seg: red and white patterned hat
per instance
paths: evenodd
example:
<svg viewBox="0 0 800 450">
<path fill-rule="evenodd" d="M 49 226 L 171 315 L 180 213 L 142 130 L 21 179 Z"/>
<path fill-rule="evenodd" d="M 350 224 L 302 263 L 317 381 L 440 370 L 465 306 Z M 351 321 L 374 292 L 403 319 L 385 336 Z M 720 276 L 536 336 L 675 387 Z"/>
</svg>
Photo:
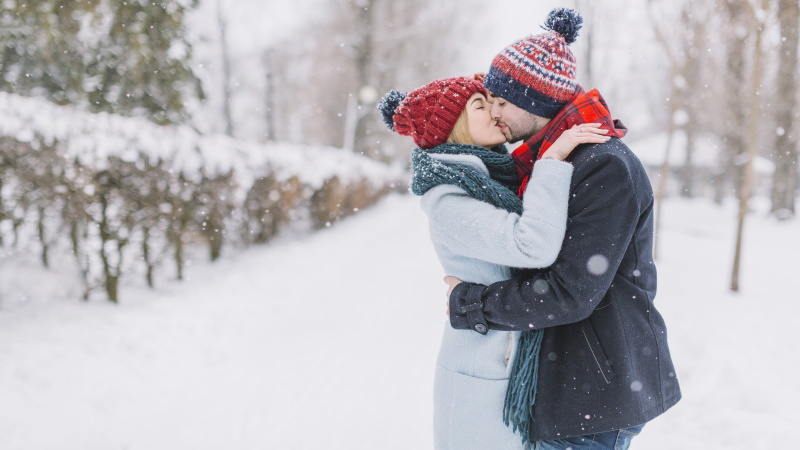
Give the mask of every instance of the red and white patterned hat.
<svg viewBox="0 0 800 450">
<path fill-rule="evenodd" d="M 543 28 L 549 31 L 536 35 L 530 35 L 508 46 L 494 58 L 484 80 L 485 87 L 494 94 L 535 115 L 551 119 L 565 106 L 577 91 L 579 86 L 576 80 L 576 60 L 568 46 L 576 39 L 584 19 L 573 9 L 557 8 L 550 12 Z"/>
</svg>

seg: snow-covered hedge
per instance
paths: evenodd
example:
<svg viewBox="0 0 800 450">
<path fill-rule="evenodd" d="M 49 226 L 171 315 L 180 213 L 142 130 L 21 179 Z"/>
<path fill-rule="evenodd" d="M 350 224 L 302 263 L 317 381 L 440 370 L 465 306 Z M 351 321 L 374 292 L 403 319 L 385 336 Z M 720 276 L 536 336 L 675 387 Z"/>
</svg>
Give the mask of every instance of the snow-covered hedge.
<svg viewBox="0 0 800 450">
<path fill-rule="evenodd" d="M 224 246 L 239 247 L 267 241 L 287 226 L 321 228 L 368 206 L 403 182 L 404 168 L 393 168 L 341 149 L 310 147 L 287 143 L 261 144 L 239 141 L 223 136 L 204 136 L 185 126 L 159 126 L 143 119 L 89 113 L 71 106 L 56 106 L 44 100 L 0 93 L 0 246 L 38 251 L 47 267 L 54 252 L 74 255 L 84 281 L 86 298 L 94 291 L 102 288 L 113 302 L 117 300 L 120 277 L 142 273 L 151 286 L 158 268 L 170 261 L 176 278 L 183 278 L 186 248 L 195 244 L 207 244 L 211 259 L 217 259 Z"/>
</svg>

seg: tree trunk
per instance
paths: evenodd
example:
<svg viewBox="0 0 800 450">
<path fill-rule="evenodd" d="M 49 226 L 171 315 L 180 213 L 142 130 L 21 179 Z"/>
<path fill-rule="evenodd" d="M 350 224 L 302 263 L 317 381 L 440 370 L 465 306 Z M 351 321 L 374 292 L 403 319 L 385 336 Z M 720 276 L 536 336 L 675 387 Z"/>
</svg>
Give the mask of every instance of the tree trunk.
<svg viewBox="0 0 800 450">
<path fill-rule="evenodd" d="M 40 206 L 38 209 L 38 221 L 37 226 L 38 238 L 40 242 L 41 246 L 41 257 L 42 263 L 45 268 L 49 268 L 49 246 L 48 246 L 46 233 L 45 224 L 46 215 L 44 207 Z"/>
<path fill-rule="evenodd" d="M 371 68 L 373 63 L 374 33 L 374 9 L 376 0 L 366 0 L 362 2 L 355 2 L 354 6 L 358 8 L 359 38 L 359 43 L 356 47 L 357 54 L 355 59 L 357 74 L 357 83 L 356 90 L 353 94 L 357 101 L 357 105 L 355 117 L 355 133 L 353 145 L 354 150 L 367 154 L 372 155 L 376 150 L 368 138 L 371 132 L 366 119 L 373 115 L 361 114 L 362 108 L 370 108 L 371 105 L 363 104 L 359 96 L 360 90 L 367 86 L 371 86 Z"/>
<path fill-rule="evenodd" d="M 797 111 L 798 67 L 798 23 L 800 23 L 800 0 L 779 0 L 779 15 L 781 41 L 778 68 L 778 92 L 782 94 L 776 99 L 775 111 L 778 130 L 775 142 L 775 168 L 771 196 L 772 201 L 771 212 L 781 219 L 787 219 L 794 216 L 798 176 L 798 131 L 793 124 L 798 120 Z"/>
<path fill-rule="evenodd" d="M 753 176 L 753 165 L 758 149 L 758 122 L 760 107 L 759 91 L 761 86 L 763 55 L 761 47 L 764 28 L 763 23 L 758 23 L 755 34 L 753 69 L 753 76 L 750 89 L 750 110 L 748 123 L 747 132 L 747 159 L 743 169 L 742 187 L 739 193 L 739 208 L 735 251 L 730 289 L 735 292 L 739 291 L 739 284 L 745 218 L 747 213 L 749 198 L 751 193 Z"/>
<path fill-rule="evenodd" d="M 81 260 L 82 253 L 80 250 L 81 239 L 80 224 L 78 220 L 72 217 L 69 221 L 69 233 L 72 250 L 79 268 L 84 286 L 83 299 L 88 301 L 91 288 L 89 277 L 90 270 L 88 261 Z"/>
<path fill-rule="evenodd" d="M 223 71 L 223 112 L 225 123 L 225 134 L 229 136 L 233 137 L 234 133 L 234 128 L 231 108 L 232 98 L 232 71 L 227 38 L 227 22 L 223 15 L 221 4 L 223 0 L 217 0 L 217 17 L 220 39 L 220 43 L 221 59 Z"/>
<path fill-rule="evenodd" d="M 105 289 L 108 297 L 110 301 L 114 303 L 118 303 L 118 292 L 119 278 L 117 275 L 113 275 L 109 274 L 106 278 L 105 283 Z"/>
<path fill-rule="evenodd" d="M 151 260 L 149 240 L 150 240 L 150 231 L 149 227 L 143 227 L 142 250 L 143 258 L 146 268 L 146 280 L 149 288 L 154 288 L 153 272 L 154 274 L 154 265 Z"/>
<path fill-rule="evenodd" d="M 220 211 L 212 207 L 207 216 L 207 226 L 205 232 L 209 242 L 210 258 L 211 262 L 218 260 L 221 255 L 224 240 L 223 236 L 224 232 L 224 220 Z"/>
<path fill-rule="evenodd" d="M 103 268 L 104 281 L 104 286 L 109 300 L 114 303 L 118 303 L 117 290 L 117 286 L 118 278 L 112 272 L 110 259 L 107 253 L 107 243 L 112 239 L 109 228 L 108 217 L 108 202 L 105 194 L 101 193 L 99 197 L 101 205 L 101 220 L 98 225 L 101 242 L 99 254 Z"/>
<path fill-rule="evenodd" d="M 684 10 L 682 17 L 691 26 L 691 30 L 683 44 L 683 51 L 685 58 L 681 75 L 685 84 L 682 97 L 686 119 L 683 125 L 686 141 L 686 157 L 681 173 L 682 188 L 681 195 L 691 199 L 696 193 L 697 168 L 695 166 L 696 139 L 703 128 L 703 119 L 704 114 L 701 110 L 703 104 L 702 93 L 708 89 L 704 84 L 702 67 L 706 62 L 702 56 L 700 48 L 708 37 L 706 29 L 705 13 L 698 17 L 691 11 Z"/>
<path fill-rule="evenodd" d="M 743 125 L 749 120 L 746 114 L 747 107 L 743 100 L 745 96 L 737 94 L 744 92 L 746 87 L 745 58 L 747 33 L 739 32 L 740 28 L 747 29 L 753 26 L 745 23 L 746 15 L 744 2 L 740 0 L 726 0 L 725 3 L 731 31 L 728 39 L 726 75 L 725 79 L 726 91 L 731 94 L 726 96 L 727 110 L 730 115 L 731 124 L 726 131 L 727 142 L 721 153 L 720 171 L 715 188 L 715 200 L 720 203 L 724 198 L 728 197 L 729 189 L 740 195 L 742 181 L 741 169 L 737 163 L 737 159 L 746 153 Z"/>
<path fill-rule="evenodd" d="M 181 281 L 184 279 L 183 272 L 184 265 L 183 238 L 182 233 L 178 233 L 175 244 L 174 253 L 175 261 L 176 265 L 177 279 Z"/>
<path fill-rule="evenodd" d="M 0 225 L 2 225 L 2 222 L 8 218 L 8 217 L 5 211 L 5 207 L 3 201 L 2 195 L 0 195 Z M 5 175 L 2 171 L 2 167 L 0 167 L 0 193 L 3 189 L 3 179 Z M 4 246 L 4 238 L 2 233 L 0 230 L 0 247 Z M 0 70 L 0 78 L 2 75 L 2 70 Z"/>
<path fill-rule="evenodd" d="M 660 230 L 661 219 L 663 214 L 663 200 L 666 195 L 667 183 L 670 172 L 670 155 L 676 127 L 676 112 L 683 107 L 683 96 L 682 87 L 678 82 L 678 75 L 682 75 L 683 59 L 681 54 L 675 50 L 669 38 L 660 28 L 652 0 L 649 4 L 651 9 L 648 14 L 651 21 L 656 38 L 662 46 L 669 63 L 670 75 L 669 81 L 670 85 L 670 98 L 668 99 L 669 109 L 667 121 L 667 139 L 663 162 L 660 168 L 658 185 L 656 189 L 654 202 L 656 211 L 655 217 L 653 253 L 654 259 L 658 259 L 659 252 Z"/>
<path fill-rule="evenodd" d="M 655 197 L 656 211 L 654 230 L 654 243 L 653 256 L 657 261 L 659 254 L 660 228 L 662 213 L 663 200 L 665 196 L 670 170 L 670 156 L 673 139 L 675 131 L 674 115 L 675 103 L 671 103 L 670 118 L 668 122 L 667 139 L 664 158 L 659 173 L 659 181 Z"/>
<path fill-rule="evenodd" d="M 185 211 L 179 209 L 177 216 L 173 217 L 172 221 L 169 225 L 169 239 L 173 247 L 173 255 L 176 268 L 176 276 L 178 280 L 182 281 L 184 277 L 183 271 L 185 263 L 184 258 L 184 236 L 190 220 Z"/>
<path fill-rule="evenodd" d="M 263 62 L 266 72 L 265 101 L 266 130 L 265 137 L 267 142 L 276 140 L 274 113 L 275 109 L 274 89 L 274 64 L 271 49 L 267 49 L 263 57 Z"/>
<path fill-rule="evenodd" d="M 691 121 L 685 128 L 686 144 L 686 158 L 681 173 L 681 196 L 688 198 L 692 198 L 694 195 L 694 181 L 696 176 L 694 163 L 695 141 L 695 131 Z"/>
</svg>

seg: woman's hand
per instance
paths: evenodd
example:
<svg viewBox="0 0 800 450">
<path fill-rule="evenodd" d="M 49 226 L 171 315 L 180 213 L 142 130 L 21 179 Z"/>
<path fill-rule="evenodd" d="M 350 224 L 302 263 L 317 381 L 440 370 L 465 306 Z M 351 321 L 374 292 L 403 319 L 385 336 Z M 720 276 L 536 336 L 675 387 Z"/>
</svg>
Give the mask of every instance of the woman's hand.
<svg viewBox="0 0 800 450">
<path fill-rule="evenodd" d="M 542 158 L 551 158 L 564 161 L 578 145 L 589 143 L 603 143 L 608 141 L 610 137 L 605 135 L 609 130 L 598 128 L 603 124 L 597 123 L 589 123 L 585 124 L 577 124 L 562 133 L 561 135 L 542 156 Z"/>
<path fill-rule="evenodd" d="M 447 293 L 446 292 L 447 301 L 446 305 L 447 305 L 446 315 L 449 317 L 450 316 L 449 305 L 449 299 L 454 287 L 463 281 L 455 277 L 450 276 L 446 276 L 444 279 L 445 283 L 449 285 Z"/>
</svg>

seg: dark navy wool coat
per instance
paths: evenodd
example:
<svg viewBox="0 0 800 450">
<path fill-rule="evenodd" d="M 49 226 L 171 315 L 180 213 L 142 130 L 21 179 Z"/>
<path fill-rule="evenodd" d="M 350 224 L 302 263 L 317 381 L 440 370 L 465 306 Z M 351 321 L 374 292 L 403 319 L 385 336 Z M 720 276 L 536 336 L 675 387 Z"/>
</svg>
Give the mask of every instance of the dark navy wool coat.
<svg viewBox="0 0 800 450">
<path fill-rule="evenodd" d="M 662 413 L 679 401 L 681 394 L 668 346 L 666 326 L 654 303 L 656 291 L 656 269 L 652 257 L 654 201 L 651 185 L 639 160 L 621 140 L 613 138 L 606 143 L 581 146 L 573 152 L 573 173 L 566 235 L 559 257 L 550 268 L 523 272 L 512 279 L 487 286 L 471 283 L 460 283 L 450 296 L 451 325 L 457 329 L 527 330 L 531 328 L 544 329 L 538 376 L 538 389 L 532 413 L 531 439 L 535 441 L 556 439 L 624 428 L 645 423 Z"/>
</svg>

